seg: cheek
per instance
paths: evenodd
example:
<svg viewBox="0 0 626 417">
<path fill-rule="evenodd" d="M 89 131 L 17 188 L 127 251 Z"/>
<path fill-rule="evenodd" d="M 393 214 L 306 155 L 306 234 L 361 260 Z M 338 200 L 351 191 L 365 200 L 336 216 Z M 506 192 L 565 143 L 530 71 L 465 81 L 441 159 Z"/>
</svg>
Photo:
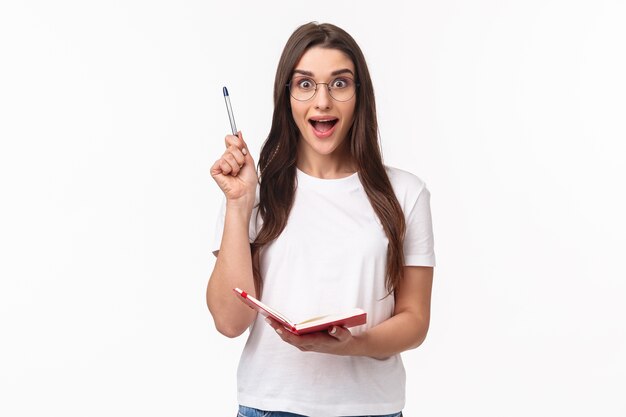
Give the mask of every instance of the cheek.
<svg viewBox="0 0 626 417">
<path fill-rule="evenodd" d="M 302 103 L 291 98 L 290 103 L 291 111 L 294 118 L 297 116 L 302 114 L 303 110 L 303 108 Z"/>
<path fill-rule="evenodd" d="M 295 123 L 295 125 L 301 136 L 307 130 L 308 123 L 305 119 L 306 115 L 306 109 L 304 109 L 300 102 L 294 103 L 292 99 L 291 104 L 291 109 L 292 119 Z"/>
<path fill-rule="evenodd" d="M 299 126 L 303 124 L 303 119 L 305 114 L 303 110 L 303 109 L 296 105 L 292 105 L 291 110 L 292 116 L 297 126 L 298 125 Z"/>
<path fill-rule="evenodd" d="M 346 130 L 349 130 L 352 126 L 354 122 L 354 108 L 350 108 L 352 109 L 348 109 L 344 114 L 345 114 L 345 122 L 346 120 L 345 126 Z"/>
</svg>

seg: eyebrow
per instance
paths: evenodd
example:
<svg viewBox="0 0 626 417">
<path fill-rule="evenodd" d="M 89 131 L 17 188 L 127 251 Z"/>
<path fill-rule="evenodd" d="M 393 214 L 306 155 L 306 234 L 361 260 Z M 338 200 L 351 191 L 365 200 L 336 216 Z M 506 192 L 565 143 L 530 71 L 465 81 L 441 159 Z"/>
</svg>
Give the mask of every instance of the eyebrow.
<svg viewBox="0 0 626 417">
<path fill-rule="evenodd" d="M 341 69 L 331 72 L 331 76 L 341 75 L 339 74 L 349 73 L 354 76 L 354 75 L 353 71 L 347 68 L 343 68 L 345 69 Z M 312 72 L 299 69 L 295 69 L 293 73 L 298 73 L 304 75 L 313 77 L 314 74 Z"/>
</svg>

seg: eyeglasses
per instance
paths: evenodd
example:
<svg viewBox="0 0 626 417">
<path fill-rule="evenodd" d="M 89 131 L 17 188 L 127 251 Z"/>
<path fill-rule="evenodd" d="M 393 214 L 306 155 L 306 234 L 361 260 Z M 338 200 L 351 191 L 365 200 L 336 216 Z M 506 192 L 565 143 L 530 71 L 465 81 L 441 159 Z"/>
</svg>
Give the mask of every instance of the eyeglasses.
<svg viewBox="0 0 626 417">
<path fill-rule="evenodd" d="M 354 96 L 359 83 L 356 83 L 353 79 L 346 77 L 339 77 L 334 79 L 328 83 L 317 83 L 312 79 L 308 77 L 297 77 L 292 80 L 286 86 L 289 90 L 292 97 L 299 101 L 306 101 L 311 99 L 316 95 L 318 85 L 326 85 L 330 96 L 337 101 L 344 102 L 349 100 Z"/>
</svg>

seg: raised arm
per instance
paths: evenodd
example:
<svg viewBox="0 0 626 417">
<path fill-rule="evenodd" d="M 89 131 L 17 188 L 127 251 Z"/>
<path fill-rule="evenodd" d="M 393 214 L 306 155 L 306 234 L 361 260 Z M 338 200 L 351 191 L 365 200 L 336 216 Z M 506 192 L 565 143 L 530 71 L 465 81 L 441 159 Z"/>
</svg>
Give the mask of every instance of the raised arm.
<svg viewBox="0 0 626 417">
<path fill-rule="evenodd" d="M 256 312 L 243 304 L 234 295 L 232 289 L 236 287 L 242 288 L 255 296 L 249 236 L 249 222 L 254 205 L 258 179 L 253 159 L 247 151 L 247 147 L 240 132 L 238 136 L 228 135 L 225 140 L 227 149 L 220 159 L 215 162 L 211 169 L 212 176 L 226 197 L 226 209 L 223 234 L 220 248 L 213 271 L 209 280 L 206 294 L 207 304 L 218 331 L 228 337 L 236 337 L 243 333 L 256 317 Z"/>
</svg>

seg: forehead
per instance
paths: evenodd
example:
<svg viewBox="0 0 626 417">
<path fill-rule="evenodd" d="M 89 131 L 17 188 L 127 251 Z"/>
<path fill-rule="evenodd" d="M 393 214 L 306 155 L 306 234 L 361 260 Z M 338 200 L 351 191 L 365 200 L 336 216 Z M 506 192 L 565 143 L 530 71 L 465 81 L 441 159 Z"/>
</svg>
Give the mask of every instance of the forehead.
<svg viewBox="0 0 626 417">
<path fill-rule="evenodd" d="M 340 50 L 320 47 L 314 47 L 307 50 L 302 56 L 296 65 L 294 69 L 310 72 L 315 76 L 328 76 L 334 71 L 345 69 L 350 69 L 354 74 L 355 70 L 354 65 L 350 57 Z"/>
</svg>

